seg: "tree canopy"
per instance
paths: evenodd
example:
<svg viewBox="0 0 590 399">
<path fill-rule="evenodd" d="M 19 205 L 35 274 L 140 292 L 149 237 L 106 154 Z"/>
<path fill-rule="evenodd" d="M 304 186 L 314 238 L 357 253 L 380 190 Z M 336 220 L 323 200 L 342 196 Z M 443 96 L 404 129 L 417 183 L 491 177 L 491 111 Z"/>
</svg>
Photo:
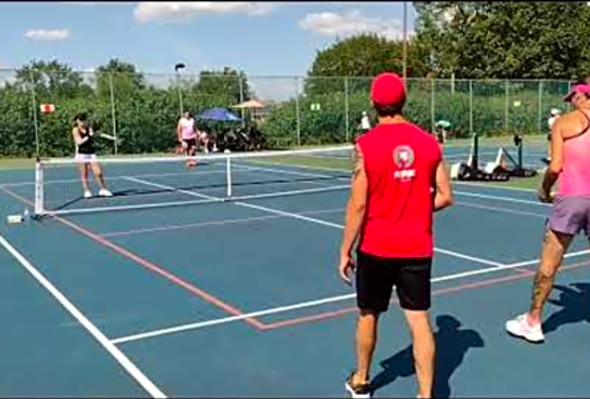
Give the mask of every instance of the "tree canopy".
<svg viewBox="0 0 590 399">
<path fill-rule="evenodd" d="M 407 77 L 420 77 L 435 76 L 448 79 L 453 75 L 458 78 L 541 79 L 574 79 L 590 74 L 590 48 L 587 44 L 587 39 L 590 35 L 590 8 L 586 2 L 459 2 L 413 2 L 418 15 L 414 33 L 407 43 Z M 372 34 L 360 34 L 340 41 L 318 52 L 308 72 L 308 77 L 347 76 L 374 76 L 386 70 L 402 71 L 402 41 L 392 40 Z M 335 86 L 321 83 L 322 90 L 340 90 Z M 306 84 L 306 92 L 317 90 L 317 84 Z"/>
<path fill-rule="evenodd" d="M 458 78 L 556 79 L 574 79 L 590 72 L 590 49 L 586 43 L 590 33 L 590 7 L 584 2 L 414 2 L 418 17 L 416 25 L 416 46 L 427 50 L 424 61 L 437 76 L 449 78 L 453 72 Z"/>
</svg>

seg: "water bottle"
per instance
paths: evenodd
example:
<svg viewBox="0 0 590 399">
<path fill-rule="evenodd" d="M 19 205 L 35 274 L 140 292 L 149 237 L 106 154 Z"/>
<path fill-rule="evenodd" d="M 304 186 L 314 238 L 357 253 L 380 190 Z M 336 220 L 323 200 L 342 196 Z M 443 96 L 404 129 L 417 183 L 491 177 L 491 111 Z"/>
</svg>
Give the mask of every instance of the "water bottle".
<svg viewBox="0 0 590 399">
<path fill-rule="evenodd" d="M 25 222 L 29 220 L 30 220 L 30 213 L 28 208 L 25 208 L 24 212 L 23 213 L 23 221 L 25 221 Z"/>
</svg>

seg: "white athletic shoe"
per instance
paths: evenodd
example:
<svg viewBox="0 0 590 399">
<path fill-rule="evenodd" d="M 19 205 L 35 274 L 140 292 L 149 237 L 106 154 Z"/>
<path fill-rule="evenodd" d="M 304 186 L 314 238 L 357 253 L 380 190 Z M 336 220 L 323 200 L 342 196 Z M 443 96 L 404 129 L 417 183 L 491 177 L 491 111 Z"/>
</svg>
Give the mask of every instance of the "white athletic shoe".
<svg viewBox="0 0 590 399">
<path fill-rule="evenodd" d="M 90 190 L 89 192 L 88 190 L 84 192 L 84 198 L 87 199 L 92 198 L 92 194 Z"/>
<path fill-rule="evenodd" d="M 372 395 L 370 383 L 366 383 L 361 385 L 353 385 L 352 380 L 353 380 L 354 372 L 352 372 L 346 380 L 345 383 L 345 389 L 350 395 L 352 399 L 371 399 Z"/>
<path fill-rule="evenodd" d="M 542 330 L 541 323 L 535 326 L 531 326 L 528 321 L 528 314 L 522 314 L 511 320 L 507 321 L 505 327 L 508 333 L 516 337 L 522 338 L 529 342 L 534 343 L 540 343 L 544 341 L 544 335 Z"/>
<path fill-rule="evenodd" d="M 113 195 L 109 190 L 105 189 L 101 189 L 99 192 L 99 196 L 104 197 L 112 197 Z"/>
</svg>

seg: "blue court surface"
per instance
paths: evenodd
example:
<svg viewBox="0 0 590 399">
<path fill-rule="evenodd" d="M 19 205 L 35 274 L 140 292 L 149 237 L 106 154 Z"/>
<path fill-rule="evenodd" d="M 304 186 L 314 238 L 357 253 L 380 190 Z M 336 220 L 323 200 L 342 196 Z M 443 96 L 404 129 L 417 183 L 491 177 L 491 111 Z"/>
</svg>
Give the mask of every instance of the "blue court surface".
<svg viewBox="0 0 590 399">
<path fill-rule="evenodd" d="M 5 300 L 0 302 L 2 352 L 0 386 L 1 396 L 110 396 L 153 397 L 204 396 L 345 397 L 344 379 L 354 366 L 355 299 L 353 290 L 340 281 L 336 271 L 347 190 L 227 202 L 66 215 L 12 225 L 1 223 L 0 284 Z M 436 397 L 489 396 L 590 396 L 590 364 L 589 251 L 582 237 L 571 247 L 546 310 L 546 343 L 534 346 L 507 336 L 503 323 L 528 308 L 533 274 L 538 262 L 545 219 L 551 208 L 536 201 L 535 193 L 530 191 L 457 183 L 455 207 L 436 215 L 436 252 L 433 276 L 433 319 L 438 347 Z M 372 376 L 378 388 L 374 396 L 415 397 L 416 387 L 410 340 L 396 301 L 382 320 Z M 175 172 L 149 164 L 118 190 L 139 203 L 193 199 L 205 189 L 202 179 L 175 192 L 154 190 L 176 183 L 172 175 L 193 173 L 182 168 Z M 31 206 L 34 196 L 34 172 L 29 170 L 0 172 L 0 202 L 5 216 Z M 270 185 L 322 186 L 324 180 L 285 182 L 279 177 L 313 174 L 284 165 L 269 164 L 259 169 L 244 169 L 243 173 L 268 176 Z M 105 167 L 106 177 L 125 179 L 125 170 Z M 122 202 L 117 196 L 102 201 Z M 541 148 L 531 161 L 543 156 Z M 249 190 L 266 190 L 259 184 Z"/>
</svg>

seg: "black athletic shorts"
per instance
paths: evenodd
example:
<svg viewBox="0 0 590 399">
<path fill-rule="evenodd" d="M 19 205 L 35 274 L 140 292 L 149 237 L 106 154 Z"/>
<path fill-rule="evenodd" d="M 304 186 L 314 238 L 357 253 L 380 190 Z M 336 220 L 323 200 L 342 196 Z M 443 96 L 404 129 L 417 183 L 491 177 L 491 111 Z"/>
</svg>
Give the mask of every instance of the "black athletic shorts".
<svg viewBox="0 0 590 399">
<path fill-rule="evenodd" d="M 195 148 L 197 144 L 197 142 L 195 138 L 191 139 L 183 139 L 182 141 L 186 143 L 187 145 L 187 151 L 193 149 L 191 148 Z"/>
<path fill-rule="evenodd" d="M 431 305 L 431 280 L 432 258 L 383 258 L 358 251 L 357 256 L 356 285 L 358 309 L 380 313 L 388 310 L 394 286 L 398 297 L 401 308 L 407 310 L 424 311 L 429 309 Z"/>
</svg>

